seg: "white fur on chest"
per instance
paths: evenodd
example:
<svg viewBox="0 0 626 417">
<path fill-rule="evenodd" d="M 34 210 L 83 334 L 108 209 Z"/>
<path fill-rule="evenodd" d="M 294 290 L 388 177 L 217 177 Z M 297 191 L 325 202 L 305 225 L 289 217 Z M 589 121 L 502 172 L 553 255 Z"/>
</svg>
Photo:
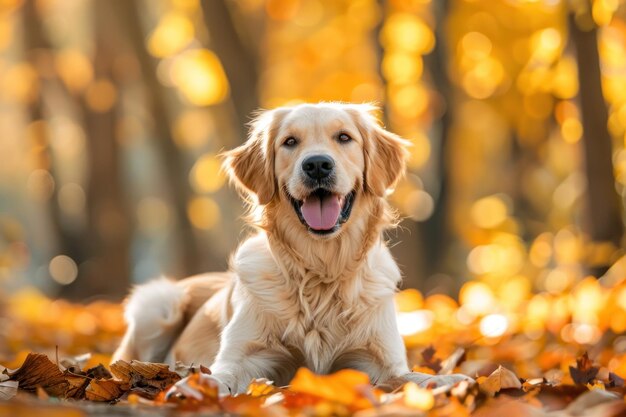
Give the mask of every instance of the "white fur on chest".
<svg viewBox="0 0 626 417">
<path fill-rule="evenodd" d="M 393 307 L 393 295 L 400 278 L 400 273 L 387 248 L 381 243 L 371 249 L 362 268 L 353 276 L 323 282 L 314 274 L 303 274 L 306 276 L 290 276 L 294 273 L 282 269 L 273 258 L 265 234 L 260 234 L 245 241 L 237 252 L 233 265 L 238 276 L 240 289 L 236 295 L 244 304 L 247 297 L 253 297 L 258 310 L 257 315 L 265 317 L 258 322 L 267 323 L 262 332 L 265 340 L 299 350 L 304 356 L 305 365 L 316 372 L 325 373 L 329 371 L 338 355 L 353 349 L 366 348 L 371 339 L 380 326 L 389 325 L 380 322 Z"/>
</svg>

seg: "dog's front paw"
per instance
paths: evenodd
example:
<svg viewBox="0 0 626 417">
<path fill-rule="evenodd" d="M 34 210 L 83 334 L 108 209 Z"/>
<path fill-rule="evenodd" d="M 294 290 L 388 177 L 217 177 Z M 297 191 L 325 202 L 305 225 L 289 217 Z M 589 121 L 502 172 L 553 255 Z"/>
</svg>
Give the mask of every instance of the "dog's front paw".
<svg viewBox="0 0 626 417">
<path fill-rule="evenodd" d="M 192 375 L 182 379 L 173 385 L 167 392 L 165 396 L 166 399 L 178 396 L 193 398 L 200 401 L 205 397 L 202 387 L 216 387 L 218 391 L 218 396 L 224 396 L 232 394 L 230 388 L 218 378 L 212 375 L 200 373 L 196 375 Z"/>
</svg>

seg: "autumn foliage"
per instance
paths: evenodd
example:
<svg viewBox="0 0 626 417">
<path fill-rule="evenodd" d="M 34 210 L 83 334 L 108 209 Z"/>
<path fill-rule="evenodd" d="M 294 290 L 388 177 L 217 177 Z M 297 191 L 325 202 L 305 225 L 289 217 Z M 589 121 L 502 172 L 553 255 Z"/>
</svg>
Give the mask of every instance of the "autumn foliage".
<svg viewBox="0 0 626 417">
<path fill-rule="evenodd" d="M 178 364 L 174 370 L 163 364 L 119 361 L 108 366 L 109 353 L 123 331 L 119 305 L 98 302 L 83 306 L 50 300 L 32 291 L 20 293 L 5 311 L 5 319 L 24 331 L 39 329 L 41 333 L 27 341 L 14 339 L 7 332 L 3 363 L 7 367 L 0 378 L 0 397 L 9 401 L 0 403 L 0 411 L 12 413 L 22 409 L 55 409 L 58 399 L 78 415 L 88 414 L 87 403 L 105 403 L 124 410 L 166 410 L 215 412 L 259 416 L 282 414 L 358 416 L 408 414 L 436 416 L 497 415 L 505 410 L 525 415 L 547 415 L 560 409 L 565 415 L 616 416 L 626 412 L 624 377 L 626 373 L 626 355 L 621 352 L 622 338 L 610 328 L 612 321 L 626 313 L 619 300 L 626 287 L 605 288 L 594 279 L 580 283 L 586 294 L 597 292 L 601 303 L 593 316 L 602 332 L 602 338 L 592 345 L 567 339 L 575 311 L 581 306 L 572 301 L 561 323 L 550 322 L 550 315 L 534 316 L 536 298 L 546 295 L 530 295 L 515 314 L 503 313 L 506 322 L 490 319 L 493 314 L 480 313 L 470 322 L 459 322 L 459 316 L 477 300 L 464 298 L 461 305 L 442 295 L 424 297 L 415 290 L 399 292 L 397 300 L 399 318 L 407 314 L 419 323 L 420 317 L 431 317 L 431 325 L 400 324 L 414 371 L 435 375 L 460 372 L 475 378 L 476 383 L 463 382 L 446 386 L 397 380 L 371 385 L 366 375 L 355 370 L 344 370 L 331 375 L 316 375 L 304 368 L 300 369 L 287 387 L 277 387 L 265 379 L 252 380 L 245 395 L 220 397 L 216 387 L 201 377 L 211 371 L 202 364 Z M 191 395 L 166 395 L 174 383 L 184 383 Z M 31 311 L 53 311 L 58 307 L 61 320 L 51 320 L 45 315 L 27 313 Z M 89 316 L 93 326 L 81 325 Z M 46 353 L 28 353 L 32 349 Z M 100 336 L 86 338 L 86 333 Z M 557 304 L 558 299 L 546 300 Z"/>
</svg>

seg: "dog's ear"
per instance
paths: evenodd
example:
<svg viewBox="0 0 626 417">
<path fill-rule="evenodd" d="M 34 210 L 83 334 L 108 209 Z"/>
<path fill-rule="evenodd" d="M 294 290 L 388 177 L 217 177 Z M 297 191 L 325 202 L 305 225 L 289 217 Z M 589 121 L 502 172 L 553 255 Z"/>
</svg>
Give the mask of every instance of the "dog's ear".
<svg viewBox="0 0 626 417">
<path fill-rule="evenodd" d="M 249 135 L 247 141 L 242 145 L 230 151 L 225 152 L 224 167 L 230 178 L 238 187 L 248 194 L 255 196 L 259 204 L 264 205 L 270 202 L 275 195 L 277 186 L 274 170 L 274 155 L 272 134 L 277 124 L 277 117 L 274 111 L 266 111 L 261 113 L 252 121 Z"/>
<path fill-rule="evenodd" d="M 394 187 L 396 183 L 404 173 L 409 152 L 406 147 L 410 146 L 410 142 L 384 129 L 372 112 L 378 110 L 372 105 L 358 105 L 355 112 L 358 116 L 358 127 L 364 139 L 363 149 L 365 158 L 364 186 L 365 190 L 379 197 L 384 197 L 387 190 Z"/>
</svg>

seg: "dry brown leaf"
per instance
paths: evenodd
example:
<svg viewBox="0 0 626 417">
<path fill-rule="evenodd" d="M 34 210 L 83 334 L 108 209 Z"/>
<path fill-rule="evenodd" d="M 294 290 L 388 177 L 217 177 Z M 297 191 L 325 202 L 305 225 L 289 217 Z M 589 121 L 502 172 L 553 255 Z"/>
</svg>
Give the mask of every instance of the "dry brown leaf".
<svg viewBox="0 0 626 417">
<path fill-rule="evenodd" d="M 592 361 L 589 359 L 587 351 L 582 356 L 576 359 L 576 367 L 569 367 L 571 377 L 575 383 L 585 385 L 593 382 L 599 372 L 599 368 L 593 365 Z"/>
<path fill-rule="evenodd" d="M 90 381 L 90 379 L 85 376 L 78 375 L 66 374 L 65 377 L 68 384 L 68 387 L 65 393 L 65 398 L 78 399 L 84 398 L 85 390 Z"/>
<path fill-rule="evenodd" d="M 441 359 L 435 357 L 436 352 L 433 346 L 431 345 L 425 349 L 421 352 L 422 360 L 423 358 L 422 366 L 431 369 L 434 373 L 438 373 L 442 368 L 441 363 L 442 363 Z"/>
<path fill-rule="evenodd" d="M 131 391 L 146 398 L 153 399 L 162 391 L 182 379 L 179 374 L 170 370 L 166 364 L 150 363 L 146 362 L 134 361 L 128 362 L 120 360 L 111 365 L 111 372 L 115 378 L 130 385 Z"/>
<path fill-rule="evenodd" d="M 44 354 L 32 353 L 27 356 L 21 367 L 14 371 L 4 370 L 10 380 L 19 382 L 19 388 L 26 391 L 35 392 L 38 387 L 42 388 L 51 396 L 59 397 L 64 395 L 68 386 L 64 376 L 59 367 L 55 364 Z"/>
<path fill-rule="evenodd" d="M 142 378 L 150 380 L 155 379 L 169 379 L 175 382 L 181 378 L 177 373 L 170 371 L 169 366 L 165 364 L 136 361 L 127 362 L 122 360 L 120 360 L 110 365 L 111 372 L 114 377 L 125 382 L 131 382 L 134 376 L 138 376 Z"/>
<path fill-rule="evenodd" d="M 85 375 L 91 378 L 102 379 L 110 379 L 114 377 L 112 375 L 106 367 L 101 364 L 98 364 L 98 365 L 90 368 L 84 371 Z M 83 374 L 82 372 L 81 375 Z"/>
<path fill-rule="evenodd" d="M 504 389 L 519 389 L 523 387 L 518 377 L 511 371 L 500 366 L 490 375 L 486 379 L 478 381 L 480 390 L 486 394 L 492 396 Z"/>
<path fill-rule="evenodd" d="M 86 399 L 93 401 L 104 402 L 112 401 L 118 398 L 126 391 L 127 387 L 123 387 L 119 381 L 112 380 L 92 380 L 87 387 L 85 391 Z"/>
</svg>

